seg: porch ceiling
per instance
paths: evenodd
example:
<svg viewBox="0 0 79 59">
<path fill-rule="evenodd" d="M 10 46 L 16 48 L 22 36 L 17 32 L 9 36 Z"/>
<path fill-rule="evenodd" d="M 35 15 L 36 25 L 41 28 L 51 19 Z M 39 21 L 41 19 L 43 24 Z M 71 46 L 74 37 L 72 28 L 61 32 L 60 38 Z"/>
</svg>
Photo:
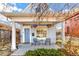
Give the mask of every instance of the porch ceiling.
<svg viewBox="0 0 79 59">
<path fill-rule="evenodd" d="M 12 19 L 12 18 L 18 18 L 19 16 L 21 19 L 22 17 L 26 17 L 26 18 L 35 18 L 40 15 L 39 14 L 36 16 L 36 14 L 32 14 L 32 13 L 2 13 L 5 16 Z M 58 13 L 53 14 L 53 13 L 47 14 L 46 15 L 42 15 L 41 18 L 43 18 L 43 19 L 48 19 L 49 20 L 49 18 L 52 18 L 53 21 L 57 21 L 60 22 L 60 21 L 64 21 L 65 17 L 64 15 L 60 15 Z M 22 19 L 21 21 L 23 21 Z M 19 19 L 18 20 L 19 21 Z M 59 16 L 58 16 L 59 15 Z M 25 19 L 26 20 L 26 19 Z"/>
<path fill-rule="evenodd" d="M 36 24 L 41 25 L 42 24 L 43 25 L 47 24 L 45 25 L 49 24 L 54 25 L 60 22 L 17 22 L 19 23 L 25 25 L 23 26 L 30 25 Z"/>
<path fill-rule="evenodd" d="M 43 24 L 41 25 L 45 24 L 43 25 L 47 24 L 51 24 L 52 26 L 60 22 L 62 21 L 60 20 L 56 21 L 55 18 L 50 15 L 46 16 L 45 15 L 45 19 L 48 19 L 50 21 L 45 20 L 47 21 L 34 21 L 35 17 L 34 19 L 34 14 L 30 14 L 22 13 L 4 13 L 3 15 L 9 18 L 12 18 L 10 19 L 16 22 L 25 26 L 27 25 L 38 24 Z M 53 21 L 52 22 L 52 20 L 53 20 Z"/>
<path fill-rule="evenodd" d="M 31 14 L 29 13 L 30 14 L 25 13 L 2 13 L 4 16 L 9 17 L 31 17 L 35 14 Z"/>
</svg>

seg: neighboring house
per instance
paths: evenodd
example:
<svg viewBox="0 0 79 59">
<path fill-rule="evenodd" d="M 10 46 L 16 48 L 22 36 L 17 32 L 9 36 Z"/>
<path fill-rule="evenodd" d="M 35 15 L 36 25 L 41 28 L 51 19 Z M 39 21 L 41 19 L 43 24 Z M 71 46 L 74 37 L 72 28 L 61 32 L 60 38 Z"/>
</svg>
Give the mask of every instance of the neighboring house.
<svg viewBox="0 0 79 59">
<path fill-rule="evenodd" d="M 67 19 L 65 22 L 65 31 L 66 37 L 68 35 L 76 37 L 79 37 L 79 13 L 77 13 Z"/>
<path fill-rule="evenodd" d="M 7 20 L 7 17 L 6 17 L 0 14 L 0 42 L 2 42 L 2 40 L 5 40 L 6 42 L 9 41 L 11 43 L 11 36 L 12 34 L 11 33 L 12 33 L 12 25 L 11 25 L 11 22 L 9 21 L 11 19 Z M 19 43 L 20 42 L 20 25 L 19 24 L 16 24 L 16 34 L 18 35 L 16 36 L 16 43 Z M 0 46 L 2 45 L 0 44 Z M 7 41 L 6 40 L 7 40 Z M 4 43 L 5 43 L 5 42 Z"/>
</svg>

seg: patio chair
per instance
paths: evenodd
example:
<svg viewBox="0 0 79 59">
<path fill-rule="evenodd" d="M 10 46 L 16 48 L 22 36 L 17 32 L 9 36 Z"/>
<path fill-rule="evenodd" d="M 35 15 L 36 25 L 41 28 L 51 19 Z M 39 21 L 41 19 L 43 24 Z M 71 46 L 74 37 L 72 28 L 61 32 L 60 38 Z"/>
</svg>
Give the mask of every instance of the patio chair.
<svg viewBox="0 0 79 59">
<path fill-rule="evenodd" d="M 44 40 L 40 40 L 39 43 L 41 45 L 45 44 L 44 43 Z"/>
<path fill-rule="evenodd" d="M 40 44 L 38 39 L 37 41 L 37 38 L 33 38 L 33 44 L 36 45 Z"/>
<path fill-rule="evenodd" d="M 48 45 L 46 44 L 51 45 L 51 39 L 50 38 L 46 38 L 45 43 L 45 45 Z"/>
</svg>

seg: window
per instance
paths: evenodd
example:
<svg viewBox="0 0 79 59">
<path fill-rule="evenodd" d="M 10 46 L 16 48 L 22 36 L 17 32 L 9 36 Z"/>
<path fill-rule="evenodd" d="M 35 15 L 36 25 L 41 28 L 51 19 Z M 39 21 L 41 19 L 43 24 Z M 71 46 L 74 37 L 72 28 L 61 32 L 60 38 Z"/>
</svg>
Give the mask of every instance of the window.
<svg viewBox="0 0 79 59">
<path fill-rule="evenodd" d="M 34 36 L 34 33 L 32 33 L 32 36 Z"/>
<path fill-rule="evenodd" d="M 42 26 L 38 26 L 36 31 L 38 39 L 39 38 L 46 38 L 47 36 L 47 27 Z"/>
<path fill-rule="evenodd" d="M 69 26 L 67 26 L 67 34 L 69 34 Z"/>
</svg>

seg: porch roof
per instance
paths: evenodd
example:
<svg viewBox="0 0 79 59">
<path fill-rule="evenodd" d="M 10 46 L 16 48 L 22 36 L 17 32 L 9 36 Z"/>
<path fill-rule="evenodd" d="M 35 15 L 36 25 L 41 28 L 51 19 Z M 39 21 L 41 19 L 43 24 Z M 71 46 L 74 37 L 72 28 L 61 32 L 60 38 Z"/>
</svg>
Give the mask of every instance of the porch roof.
<svg viewBox="0 0 79 59">
<path fill-rule="evenodd" d="M 38 15 L 39 17 L 39 14 L 36 16 L 36 14 L 32 13 L 2 13 L 3 15 L 9 18 L 11 18 L 21 17 L 32 18 L 36 18 Z M 61 14 L 60 16 L 57 12 L 56 14 L 51 13 L 49 14 L 40 16 L 42 17 L 40 18 L 49 19 L 47 18 L 52 18 L 53 21 L 57 21 L 55 20 L 59 21 L 63 21 L 65 18 L 65 16 Z M 18 20 L 19 20 L 19 19 L 18 18 Z"/>
<path fill-rule="evenodd" d="M 44 15 L 44 14 L 40 17 L 44 19 L 47 19 L 45 22 L 61 22 L 62 21 L 68 20 L 68 18 L 70 18 L 72 16 L 76 14 L 79 13 L 79 9 L 75 9 L 68 12 L 67 13 L 65 12 L 64 14 L 63 12 L 59 12 L 60 13 L 56 12 L 56 13 L 54 13 L 53 12 L 52 13 L 50 12 L 50 13 Z M 13 20 L 17 22 L 20 21 L 20 23 L 25 23 L 25 22 L 28 22 L 28 21 L 33 22 L 36 17 L 39 16 L 40 14 L 37 15 L 33 13 L 23 13 L 22 11 L 21 13 L 8 13 L 6 12 L 6 13 L 2 13 L 5 16 L 9 18 L 11 18 L 11 20 Z M 18 17 L 21 18 L 19 21 Z M 52 20 L 50 21 L 50 19 Z M 24 17 L 26 17 L 24 18 Z M 12 19 L 12 18 L 14 18 Z M 29 20 L 28 19 L 29 18 Z M 44 21 L 43 22 L 44 22 Z"/>
</svg>

